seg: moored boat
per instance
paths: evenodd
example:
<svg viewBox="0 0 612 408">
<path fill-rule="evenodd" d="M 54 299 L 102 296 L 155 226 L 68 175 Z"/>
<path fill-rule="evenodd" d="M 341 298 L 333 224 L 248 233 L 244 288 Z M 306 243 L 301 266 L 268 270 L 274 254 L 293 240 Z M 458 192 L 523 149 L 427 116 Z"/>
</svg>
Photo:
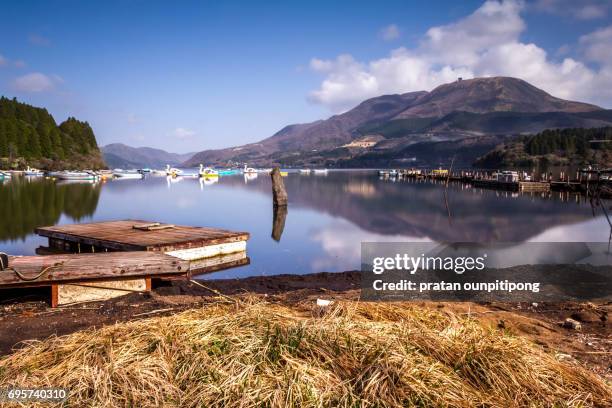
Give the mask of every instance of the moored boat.
<svg viewBox="0 0 612 408">
<path fill-rule="evenodd" d="M 311 169 L 301 169 L 298 171 L 302 174 L 309 174 L 311 173 Z"/>
<path fill-rule="evenodd" d="M 218 173 L 220 176 L 224 176 L 238 174 L 240 173 L 240 171 L 235 169 L 227 169 L 225 170 L 218 170 Z"/>
<path fill-rule="evenodd" d="M 144 178 L 144 174 L 141 173 L 136 171 L 114 171 L 113 174 L 114 178 L 121 179 L 140 179 Z"/>
<path fill-rule="evenodd" d="M 167 165 L 166 168 L 166 175 L 174 177 L 179 176 L 183 174 L 183 171 L 179 169 L 175 168 L 171 168 L 170 165 Z"/>
<path fill-rule="evenodd" d="M 213 169 L 208 167 L 204 168 L 204 167 L 201 163 L 200 165 L 199 172 L 199 176 L 205 178 L 215 178 L 219 177 L 219 172 Z"/>
<path fill-rule="evenodd" d="M 63 180 L 94 180 L 98 177 L 94 174 L 89 172 L 81 171 L 61 171 L 57 172 L 51 173 L 53 177 Z"/>
<path fill-rule="evenodd" d="M 0 179 L 8 179 L 12 177 L 11 173 L 3 171 L 0 171 Z"/>
<path fill-rule="evenodd" d="M 258 172 L 257 170 L 253 168 L 247 167 L 246 163 L 244 166 L 243 173 L 246 174 L 257 174 Z"/>
<path fill-rule="evenodd" d="M 314 172 L 316 174 L 326 174 L 328 173 L 328 169 L 315 169 Z"/>
<path fill-rule="evenodd" d="M 30 168 L 29 165 L 25 171 L 24 170 L 24 175 L 29 176 L 43 176 L 44 174 L 44 172 L 40 170 L 34 168 Z"/>
</svg>

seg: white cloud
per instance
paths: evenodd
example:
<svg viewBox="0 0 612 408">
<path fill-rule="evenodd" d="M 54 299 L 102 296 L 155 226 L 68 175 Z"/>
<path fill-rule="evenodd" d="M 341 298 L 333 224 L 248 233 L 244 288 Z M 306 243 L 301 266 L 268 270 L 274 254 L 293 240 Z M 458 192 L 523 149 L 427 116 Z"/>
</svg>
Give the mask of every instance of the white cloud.
<svg viewBox="0 0 612 408">
<path fill-rule="evenodd" d="M 195 132 L 192 130 L 180 127 L 179 127 L 174 130 L 173 135 L 175 137 L 182 140 L 190 138 L 194 136 Z"/>
<path fill-rule="evenodd" d="M 593 32 L 580 38 L 580 43 L 584 50 L 585 55 L 589 60 L 607 65 L 612 65 L 612 25 Z"/>
<path fill-rule="evenodd" d="M 14 66 L 18 68 L 24 68 L 26 65 L 25 61 L 21 60 L 18 60 L 14 61 Z"/>
<path fill-rule="evenodd" d="M 460 77 L 495 76 L 499 75 L 519 77 L 556 96 L 603 104 L 612 104 L 612 62 L 610 56 L 612 30 L 601 30 L 584 37 L 581 42 L 589 59 L 602 65 L 594 69 L 573 58 L 565 58 L 558 62 L 552 61 L 544 50 L 535 44 L 521 42 L 519 38 L 527 26 L 521 16 L 524 6 L 523 2 L 511 0 L 501 1 L 489 0 L 470 15 L 450 24 L 429 28 L 414 49 L 399 48 L 392 51 L 388 57 L 366 62 L 357 61 L 350 54 L 343 54 L 332 60 L 311 59 L 310 68 L 325 76 L 319 88 L 310 93 L 309 98 L 312 102 L 323 104 L 336 113 L 350 108 L 365 99 L 383 94 L 427 90 Z"/>
<path fill-rule="evenodd" d="M 62 78 L 56 75 L 49 76 L 38 72 L 34 72 L 18 77 L 12 81 L 12 86 L 16 91 L 32 93 L 43 92 L 47 92 L 55 89 L 56 85 L 63 82 Z"/>
<path fill-rule="evenodd" d="M 609 0 L 583 0 L 579 1 L 573 0 L 539 0 L 531 4 L 531 5 L 534 10 L 547 13 L 566 16 L 583 20 L 587 20 L 598 19 L 606 17 L 610 8 Z"/>
<path fill-rule="evenodd" d="M 382 39 L 386 41 L 391 41 L 399 38 L 400 36 L 400 32 L 399 27 L 395 24 L 391 24 L 381 29 L 379 34 Z"/>
</svg>

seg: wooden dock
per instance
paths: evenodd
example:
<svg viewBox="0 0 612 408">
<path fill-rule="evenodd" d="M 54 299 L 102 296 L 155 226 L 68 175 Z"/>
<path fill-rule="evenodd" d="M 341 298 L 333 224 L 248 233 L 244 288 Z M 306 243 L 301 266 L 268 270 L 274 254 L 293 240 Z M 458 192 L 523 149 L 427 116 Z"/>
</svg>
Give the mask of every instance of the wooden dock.
<svg viewBox="0 0 612 408">
<path fill-rule="evenodd" d="M 49 238 L 49 247 L 72 253 L 120 251 L 155 251 L 164 252 L 221 245 L 244 243 L 249 239 L 249 234 L 245 232 L 234 232 L 226 230 L 212 228 L 172 225 L 140 220 L 122 220 L 114 221 L 41 227 L 34 230 L 37 234 Z M 137 227 L 151 225 L 150 229 Z"/>
<path fill-rule="evenodd" d="M 139 220 L 123 220 L 94 223 L 52 226 L 37 228 L 36 233 L 49 239 L 49 247 L 43 251 L 54 255 L 38 256 L 10 257 L 8 267 L 0 272 L 0 289 L 20 287 L 52 286 L 52 306 L 81 301 L 100 300 L 135 291 L 146 291 L 151 289 L 151 279 L 191 278 L 191 276 L 249 264 L 250 260 L 246 254 L 246 243 L 249 233 L 210 228 L 172 225 Z"/>
</svg>

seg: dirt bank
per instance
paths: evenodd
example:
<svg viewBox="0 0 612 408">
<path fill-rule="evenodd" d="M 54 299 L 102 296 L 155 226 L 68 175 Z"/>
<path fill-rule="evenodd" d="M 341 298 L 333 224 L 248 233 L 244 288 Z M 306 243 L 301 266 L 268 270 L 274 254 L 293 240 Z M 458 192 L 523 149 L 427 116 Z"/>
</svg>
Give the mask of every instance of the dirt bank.
<svg viewBox="0 0 612 408">
<path fill-rule="evenodd" d="M 147 294 L 132 294 L 104 302 L 90 303 L 55 309 L 48 308 L 45 291 L 16 291 L 0 293 L 0 354 L 9 354 L 13 348 L 19 348 L 23 341 L 46 338 L 53 335 L 59 336 L 80 330 L 150 317 L 168 315 L 210 303 L 221 295 L 265 297 L 268 302 L 276 302 L 297 308 L 309 306 L 318 298 L 331 299 L 359 299 L 360 277 L 358 272 L 339 273 L 320 273 L 308 275 L 286 275 L 202 282 L 205 288 L 189 281 L 162 282 Z M 562 353 L 564 358 L 578 361 L 588 369 L 612 380 L 612 332 L 608 318 L 612 305 L 577 304 L 573 303 L 551 304 L 517 304 L 503 303 L 477 304 L 465 302 L 418 302 L 421 307 L 451 311 L 475 318 L 498 330 L 504 330 L 516 335 L 527 337 L 544 348 Z M 580 330 L 562 327 L 561 323 L 567 318 L 572 318 L 581 324 Z"/>
</svg>

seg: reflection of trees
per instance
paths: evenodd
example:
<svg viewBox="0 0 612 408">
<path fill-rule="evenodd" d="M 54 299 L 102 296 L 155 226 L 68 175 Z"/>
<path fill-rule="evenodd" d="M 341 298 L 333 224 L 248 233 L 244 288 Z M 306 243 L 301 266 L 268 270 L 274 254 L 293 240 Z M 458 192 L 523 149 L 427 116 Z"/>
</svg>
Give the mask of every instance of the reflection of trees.
<svg viewBox="0 0 612 408">
<path fill-rule="evenodd" d="M 16 177 L 9 182 L 0 183 L 0 240 L 25 238 L 29 234 L 37 227 L 55 224 L 63 213 L 76 221 L 86 216 L 94 215 L 100 195 L 101 186 L 89 184 L 57 184 L 52 180 L 42 179 L 32 180 Z"/>
</svg>

